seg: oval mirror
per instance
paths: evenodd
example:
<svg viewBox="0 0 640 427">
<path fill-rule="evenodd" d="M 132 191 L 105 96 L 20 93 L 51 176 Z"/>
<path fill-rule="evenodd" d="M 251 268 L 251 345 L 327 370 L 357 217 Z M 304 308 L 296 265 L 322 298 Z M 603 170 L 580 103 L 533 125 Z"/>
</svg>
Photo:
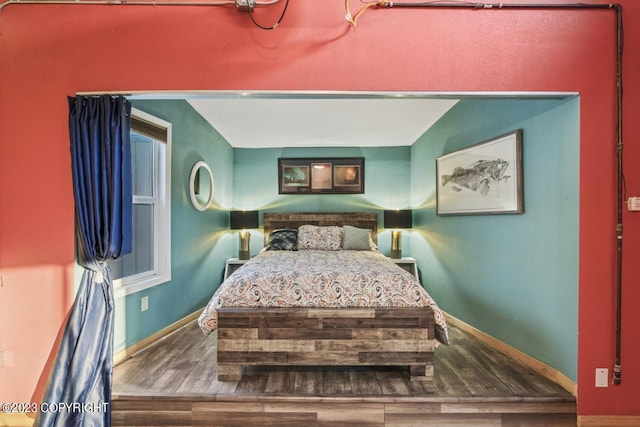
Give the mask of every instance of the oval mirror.
<svg viewBox="0 0 640 427">
<path fill-rule="evenodd" d="M 198 161 L 193 167 L 191 171 L 189 184 L 191 201 L 193 205 L 197 210 L 202 211 L 206 210 L 212 203 L 214 191 L 214 183 L 212 171 L 207 163 L 203 161 Z"/>
</svg>

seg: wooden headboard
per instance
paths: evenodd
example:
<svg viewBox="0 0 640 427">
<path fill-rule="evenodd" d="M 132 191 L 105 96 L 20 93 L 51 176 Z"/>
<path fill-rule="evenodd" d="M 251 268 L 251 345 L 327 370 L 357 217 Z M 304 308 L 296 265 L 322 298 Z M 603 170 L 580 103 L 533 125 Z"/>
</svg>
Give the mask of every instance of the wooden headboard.
<svg viewBox="0 0 640 427">
<path fill-rule="evenodd" d="M 270 232 L 277 229 L 289 228 L 296 229 L 301 225 L 334 226 L 339 226 L 348 225 L 372 230 L 371 237 L 374 242 L 377 243 L 377 236 L 378 214 L 375 212 L 354 212 L 332 213 L 306 213 L 291 212 L 289 213 L 263 213 L 263 219 L 264 237 L 266 245 Z"/>
</svg>

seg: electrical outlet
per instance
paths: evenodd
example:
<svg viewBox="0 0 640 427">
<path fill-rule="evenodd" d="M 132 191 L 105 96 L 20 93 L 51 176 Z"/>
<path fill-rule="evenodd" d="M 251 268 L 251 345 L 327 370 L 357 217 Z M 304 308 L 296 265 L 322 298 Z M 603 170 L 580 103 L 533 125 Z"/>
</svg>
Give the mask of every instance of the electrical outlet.
<svg viewBox="0 0 640 427">
<path fill-rule="evenodd" d="M 595 387 L 607 387 L 608 385 L 608 369 L 606 368 L 596 368 L 595 383 Z"/>
<path fill-rule="evenodd" d="M 145 296 L 141 298 L 141 312 L 147 311 L 149 308 L 149 301 L 148 296 Z"/>
</svg>

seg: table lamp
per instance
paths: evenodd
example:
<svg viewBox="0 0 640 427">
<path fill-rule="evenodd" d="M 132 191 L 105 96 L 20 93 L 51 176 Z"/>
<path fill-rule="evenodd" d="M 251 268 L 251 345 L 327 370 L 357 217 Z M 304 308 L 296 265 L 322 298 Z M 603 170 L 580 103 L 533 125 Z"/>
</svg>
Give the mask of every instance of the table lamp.
<svg viewBox="0 0 640 427">
<path fill-rule="evenodd" d="M 384 227 L 392 229 L 391 234 L 391 258 L 395 259 L 399 259 L 402 257 L 401 244 L 401 229 L 406 228 L 412 228 L 412 210 L 384 210 Z"/>
<path fill-rule="evenodd" d="M 239 249 L 239 260 L 248 260 L 250 257 L 250 236 L 249 229 L 253 229 L 258 228 L 259 224 L 258 215 L 258 211 L 230 211 L 230 228 L 242 230 L 239 233 L 240 242 Z"/>
</svg>

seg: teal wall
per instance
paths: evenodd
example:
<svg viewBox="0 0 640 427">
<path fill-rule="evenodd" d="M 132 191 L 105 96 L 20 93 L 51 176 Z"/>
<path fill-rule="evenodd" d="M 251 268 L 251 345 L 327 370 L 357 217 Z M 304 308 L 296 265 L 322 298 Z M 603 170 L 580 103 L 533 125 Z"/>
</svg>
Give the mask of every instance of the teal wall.
<svg viewBox="0 0 640 427">
<path fill-rule="evenodd" d="M 231 237 L 228 233 L 228 210 L 232 203 L 233 149 L 203 118 L 194 111 L 186 101 L 179 100 L 145 101 L 131 101 L 134 107 L 172 123 L 172 179 L 171 200 L 172 278 L 170 282 L 117 299 L 114 346 L 116 352 L 132 345 L 203 307 L 221 282 L 225 260 L 231 252 Z M 189 195 L 189 177 L 192 166 L 199 160 L 205 160 L 210 166 L 214 176 L 214 200 L 210 210 L 199 212 L 192 206 Z M 144 296 L 149 296 L 149 310 L 140 312 L 140 299 Z"/>
<path fill-rule="evenodd" d="M 557 369 L 575 381 L 577 377 L 578 226 L 579 210 L 579 98 L 564 100 L 463 100 L 455 106 L 412 146 L 411 198 L 414 209 L 414 231 L 411 235 L 411 255 L 417 258 L 425 287 L 443 309 L 455 317 Z M 525 213 L 521 215 L 487 215 L 440 217 L 435 214 L 435 158 L 516 129 L 523 129 L 523 145 Z"/>
<path fill-rule="evenodd" d="M 234 208 L 275 212 L 293 211 L 318 212 L 347 211 L 381 211 L 385 209 L 409 208 L 410 200 L 411 148 L 407 147 L 377 147 L 359 148 L 337 147 L 296 148 L 234 149 Z M 278 157 L 365 157 L 365 194 L 359 194 L 313 195 L 315 194 L 283 195 L 278 194 Z M 390 240 L 389 233 L 382 231 L 378 236 L 379 249 L 384 253 L 389 253 Z M 262 233 L 253 232 L 251 242 L 251 253 L 254 254 L 262 248 Z M 383 227 L 381 213 L 379 227 Z M 234 239 L 236 247 L 238 241 Z"/>
<path fill-rule="evenodd" d="M 412 207 L 414 211 L 414 231 L 403 233 L 403 253 L 417 258 L 423 282 L 442 308 L 454 316 L 544 362 L 575 380 L 577 356 L 579 98 L 564 100 L 462 100 L 411 147 L 347 148 L 343 147 L 234 149 L 184 101 L 134 101 L 135 107 L 173 123 L 172 184 L 172 282 L 116 300 L 115 348 L 120 351 L 204 306 L 220 283 L 225 259 L 237 254 L 237 234 L 228 229 L 228 209 L 256 209 L 262 211 L 369 211 Z M 435 157 L 513 130 L 522 128 L 524 139 L 525 215 L 509 215 L 438 217 L 435 213 Z M 277 157 L 365 157 L 365 193 L 352 195 L 278 195 Z M 207 212 L 198 212 L 191 206 L 188 191 L 188 179 L 191 167 L 198 160 L 206 160 L 213 170 L 215 182 L 214 204 Z M 254 255 L 263 247 L 261 230 L 253 230 L 250 250 Z M 382 253 L 389 253 L 390 236 L 383 229 L 377 238 Z M 140 297 L 149 295 L 150 310 L 140 313 Z"/>
</svg>

